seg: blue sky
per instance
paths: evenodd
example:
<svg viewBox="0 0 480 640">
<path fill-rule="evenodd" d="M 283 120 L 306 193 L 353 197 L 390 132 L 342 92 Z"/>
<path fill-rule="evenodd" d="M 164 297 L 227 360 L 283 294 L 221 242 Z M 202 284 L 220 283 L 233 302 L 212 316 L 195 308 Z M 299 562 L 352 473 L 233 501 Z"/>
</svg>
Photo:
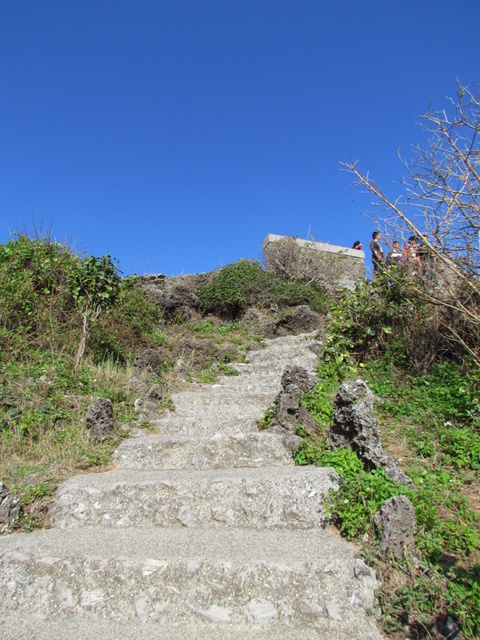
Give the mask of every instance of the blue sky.
<svg viewBox="0 0 480 640">
<path fill-rule="evenodd" d="M 394 181 L 403 175 L 396 149 L 407 155 L 412 144 L 423 139 L 416 117 L 429 107 L 445 108 L 447 96 L 455 96 L 457 76 L 464 84 L 480 82 L 480 1 L 469 0 L 81 0 L 1 0 L 0 13 L 0 242 L 6 242 L 13 231 L 40 225 L 58 239 L 96 256 L 108 253 L 116 258 L 123 273 L 162 273 L 170 275 L 208 271 L 242 258 L 261 257 L 261 242 L 268 233 L 314 237 L 319 241 L 348 246 L 360 238 L 366 247 L 374 226 L 361 212 L 369 209 L 370 198 L 350 187 L 352 176 L 340 170 L 339 162 L 355 157 L 387 192 L 396 193 Z"/>
</svg>

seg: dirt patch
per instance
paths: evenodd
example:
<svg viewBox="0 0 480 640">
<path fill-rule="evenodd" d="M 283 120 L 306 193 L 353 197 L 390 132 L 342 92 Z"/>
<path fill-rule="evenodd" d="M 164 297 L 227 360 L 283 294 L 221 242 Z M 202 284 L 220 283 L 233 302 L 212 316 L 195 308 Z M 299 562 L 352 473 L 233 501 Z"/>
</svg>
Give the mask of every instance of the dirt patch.
<svg viewBox="0 0 480 640">
<path fill-rule="evenodd" d="M 471 484 L 465 484 L 462 489 L 462 494 L 466 497 L 469 502 L 471 509 L 478 515 L 480 515 L 480 479 L 476 478 Z"/>
</svg>

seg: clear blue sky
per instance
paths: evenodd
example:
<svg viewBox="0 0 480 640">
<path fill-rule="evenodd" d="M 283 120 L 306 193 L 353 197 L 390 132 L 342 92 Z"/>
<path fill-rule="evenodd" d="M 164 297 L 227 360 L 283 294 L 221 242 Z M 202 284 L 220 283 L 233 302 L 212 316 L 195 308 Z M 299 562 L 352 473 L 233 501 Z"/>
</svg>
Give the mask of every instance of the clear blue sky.
<svg viewBox="0 0 480 640">
<path fill-rule="evenodd" d="M 97 256 L 108 253 L 116 258 L 123 273 L 164 273 L 169 275 L 207 271 L 244 257 L 261 257 L 261 241 L 269 233 L 306 237 L 309 231 L 317 240 L 349 246 L 358 238 L 367 245 L 374 225 L 360 213 L 369 208 L 369 198 L 349 186 L 352 177 L 340 170 L 339 162 L 355 158 L 388 191 L 403 173 L 395 154 L 399 147 L 405 156 L 423 134 L 414 118 L 432 105 L 442 109 L 456 90 L 456 76 L 465 84 L 480 82 L 480 0 L 1 0 L 0 5 L 0 242 L 6 242 L 12 231 L 41 224 L 57 238 Z"/>
</svg>

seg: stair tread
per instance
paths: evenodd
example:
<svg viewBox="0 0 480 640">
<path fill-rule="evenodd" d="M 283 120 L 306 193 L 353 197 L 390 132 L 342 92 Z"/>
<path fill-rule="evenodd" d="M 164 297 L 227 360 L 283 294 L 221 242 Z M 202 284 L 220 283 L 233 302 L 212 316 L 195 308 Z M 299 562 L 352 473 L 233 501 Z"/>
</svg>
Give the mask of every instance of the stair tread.
<svg viewBox="0 0 480 640">
<path fill-rule="evenodd" d="M 207 621 L 190 624 L 184 621 L 176 624 L 145 622 L 141 624 L 134 620 L 111 621 L 97 620 L 89 616 L 83 618 L 56 620 L 23 614 L 8 614 L 0 623 L 0 637 L 4 640 L 63 640 L 67 638 L 74 640 L 90 640 L 95 637 L 104 640 L 173 640 L 177 638 L 187 638 L 191 640 L 316 640 L 328 638 L 328 640 L 381 640 L 382 636 L 377 631 L 373 622 L 366 628 L 359 628 L 357 624 L 338 630 L 332 623 L 326 628 L 302 626 L 294 626 L 250 625 L 230 627 L 225 624 L 217 624 Z"/>
</svg>

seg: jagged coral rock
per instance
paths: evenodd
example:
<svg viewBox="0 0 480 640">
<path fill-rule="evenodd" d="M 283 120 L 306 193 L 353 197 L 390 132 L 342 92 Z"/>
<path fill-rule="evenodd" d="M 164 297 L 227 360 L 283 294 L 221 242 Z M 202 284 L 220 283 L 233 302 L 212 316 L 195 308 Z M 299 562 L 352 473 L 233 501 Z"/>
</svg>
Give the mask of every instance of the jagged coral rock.
<svg viewBox="0 0 480 640">
<path fill-rule="evenodd" d="M 381 443 L 377 420 L 374 414 L 374 396 L 364 381 L 358 380 L 354 382 L 346 382 L 341 385 L 334 401 L 333 416 L 333 424 L 327 435 L 327 444 L 333 449 L 347 448 L 355 451 L 369 469 L 382 467 L 391 479 L 400 484 L 411 484 L 411 479 L 400 469 L 399 465 L 390 454 L 385 451 Z"/>
</svg>

